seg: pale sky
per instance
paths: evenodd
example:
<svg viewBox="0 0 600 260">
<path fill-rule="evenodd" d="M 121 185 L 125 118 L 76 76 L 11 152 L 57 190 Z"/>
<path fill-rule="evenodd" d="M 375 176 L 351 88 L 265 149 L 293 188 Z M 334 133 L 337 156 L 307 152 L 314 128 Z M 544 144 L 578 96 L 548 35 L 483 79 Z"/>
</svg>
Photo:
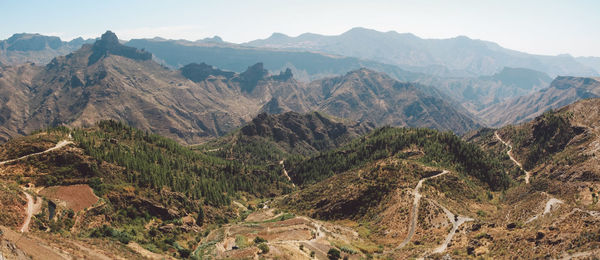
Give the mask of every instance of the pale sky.
<svg viewBox="0 0 600 260">
<path fill-rule="evenodd" d="M 570 54 L 574 56 L 600 56 L 600 0 L 393 0 L 344 0 L 336 1 L 314 0 L 265 0 L 257 1 L 245 0 L 185 1 L 181 0 L 165 1 L 142 0 L 130 1 L 104 0 L 54 1 L 0 0 L 0 39 L 6 39 L 15 33 L 28 32 L 60 36 L 64 41 L 81 36 L 85 38 L 95 38 L 107 30 L 113 30 L 121 39 L 161 37 L 165 38 L 195 40 L 218 35 L 226 41 L 239 43 L 270 36 L 274 31 L 293 36 L 308 32 L 330 35 L 337 35 L 355 27 L 363 27 L 383 31 L 409 32 L 423 38 L 448 38 L 464 35 L 471 38 L 497 42 L 503 47 L 535 54 Z"/>
</svg>

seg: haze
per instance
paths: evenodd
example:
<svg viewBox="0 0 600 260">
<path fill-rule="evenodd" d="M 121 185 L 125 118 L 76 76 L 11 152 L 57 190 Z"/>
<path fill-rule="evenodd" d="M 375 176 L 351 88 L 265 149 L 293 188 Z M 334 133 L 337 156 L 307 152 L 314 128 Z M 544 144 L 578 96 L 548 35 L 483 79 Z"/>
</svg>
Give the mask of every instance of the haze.
<svg viewBox="0 0 600 260">
<path fill-rule="evenodd" d="M 94 37 L 108 29 L 115 31 L 123 39 L 156 37 L 194 40 L 218 35 L 227 41 L 238 43 L 267 37 L 275 31 L 294 36 L 307 32 L 330 35 L 339 34 L 354 27 L 362 27 L 385 31 L 409 32 L 423 38 L 447 38 L 463 35 L 473 38 L 497 42 L 504 47 L 531 53 L 554 55 L 567 53 L 576 56 L 600 56 L 600 37 L 598 33 L 600 1 L 478 1 L 474 0 L 456 1 L 382 1 L 319 1 L 311 0 L 276 1 L 262 0 L 258 1 L 54 1 L 3 1 L 2 8 L 0 38 L 9 38 L 13 33 L 32 32 L 59 36 L 68 40 L 79 36 Z"/>
</svg>

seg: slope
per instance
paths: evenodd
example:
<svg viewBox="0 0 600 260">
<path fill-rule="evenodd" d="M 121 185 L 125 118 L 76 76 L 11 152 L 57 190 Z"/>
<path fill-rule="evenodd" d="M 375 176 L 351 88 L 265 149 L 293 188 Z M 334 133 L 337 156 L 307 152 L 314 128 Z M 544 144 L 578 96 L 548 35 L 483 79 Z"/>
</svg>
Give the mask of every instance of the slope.
<svg viewBox="0 0 600 260">
<path fill-rule="evenodd" d="M 477 113 L 478 117 L 484 119 L 488 125 L 495 126 L 501 126 L 506 124 L 523 122 L 530 120 L 548 110 L 562 107 L 582 99 L 600 97 L 600 81 L 596 78 L 566 77 L 557 77 L 550 85 L 549 87 L 525 96 L 511 99 L 501 103 L 496 104 L 484 109 Z"/>
<path fill-rule="evenodd" d="M 336 148 L 351 141 L 351 140 L 367 133 L 375 127 L 370 123 L 359 123 L 347 122 L 316 112 L 301 114 L 294 112 L 286 112 L 282 114 L 273 115 L 261 113 L 249 123 L 238 130 L 225 136 L 197 148 L 198 149 L 215 152 L 215 154 L 223 158 L 232 158 L 256 164 L 275 164 L 291 157 L 305 157 L 320 152 Z"/>
<path fill-rule="evenodd" d="M 0 87 L 6 102 L 2 104 L 6 117 L 0 122 L 3 138 L 25 134 L 44 127 L 65 124 L 72 126 L 90 126 L 103 119 L 112 119 L 124 121 L 138 128 L 155 132 L 188 143 L 197 143 L 211 137 L 225 134 L 252 118 L 274 94 L 283 100 L 303 97 L 297 92 L 298 84 L 292 79 L 277 79 L 263 74 L 261 65 L 250 67 L 248 72 L 229 77 L 215 76 L 196 83 L 184 77 L 198 68 L 187 69 L 184 73 L 167 69 L 152 61 L 150 53 L 121 45 L 113 32 L 108 32 L 92 45 L 85 45 L 79 50 L 66 56 L 56 58 L 45 67 L 37 67 L 30 65 L 3 68 L 0 77 Z M 295 103 L 294 109 L 303 112 L 303 104 Z M 246 81 L 248 77 L 258 76 L 254 81 Z"/>
<path fill-rule="evenodd" d="M 370 121 L 379 126 L 388 125 L 397 126 L 426 127 L 441 130 L 450 130 L 460 134 L 481 126 L 474 117 L 453 100 L 434 88 L 414 83 L 403 83 L 395 80 L 386 75 L 367 69 L 360 69 L 339 77 L 329 78 L 312 82 L 309 87 L 309 98 L 317 101 L 317 110 L 337 117 L 349 119 L 355 121 Z"/>
<path fill-rule="evenodd" d="M 249 200 L 281 194 L 291 189 L 289 182 L 277 171 L 263 165 L 251 165 L 225 160 L 192 151 L 169 139 L 135 129 L 115 121 L 103 121 L 91 128 L 71 129 L 60 127 L 38 132 L 32 135 L 12 140 L 0 147 L 2 166 L 1 188 L 7 191 L 3 196 L 3 207 L 12 210 L 2 211 L 0 225 L 21 226 L 11 219 L 18 219 L 22 213 L 11 208 L 21 208 L 22 194 L 12 190 L 27 190 L 29 196 L 43 197 L 41 213 L 32 216 L 29 229 L 33 236 L 45 243 L 65 239 L 74 241 L 68 243 L 87 242 L 91 240 L 125 244 L 135 242 L 161 254 L 174 249 L 178 256 L 184 256 L 197 235 L 209 229 L 216 223 L 225 223 L 243 213 L 231 201 L 242 197 Z M 61 236 L 65 232 L 71 232 L 71 237 Z M 61 140 L 71 140 L 63 147 Z M 95 197 L 91 201 L 85 197 Z"/>
<path fill-rule="evenodd" d="M 516 97 L 528 95 L 549 86 L 552 80 L 549 76 L 542 72 L 532 70 L 523 68 L 513 68 L 505 67 L 500 71 L 490 76 L 448 78 L 444 77 L 421 77 L 415 81 L 425 85 L 434 86 L 447 95 L 461 103 L 466 109 L 475 114 L 489 107 Z"/>
<path fill-rule="evenodd" d="M 400 83 L 385 75 L 369 70 L 357 70 L 340 77 L 314 81 L 307 84 L 297 81 L 289 69 L 274 75 L 269 74 L 262 63 L 249 66 L 242 74 L 224 71 L 205 64 L 190 64 L 177 71 L 170 70 L 151 60 L 152 54 L 119 43 L 118 38 L 112 32 L 108 32 L 92 45 L 86 45 L 69 55 L 56 58 L 46 66 L 39 67 L 29 64 L 16 67 L 3 67 L 0 77 L 0 89 L 6 102 L 1 105 L 6 112 L 0 123 L 0 130 L 3 139 L 29 133 L 35 130 L 49 126 L 66 125 L 78 127 L 93 126 L 97 121 L 108 119 L 122 121 L 137 128 L 154 132 L 187 144 L 196 144 L 227 133 L 249 121 L 260 112 L 278 113 L 289 111 L 304 113 L 311 111 L 321 111 L 337 117 L 346 117 L 354 121 L 370 121 L 378 125 L 390 124 L 400 126 L 428 127 L 461 133 L 480 126 L 471 115 L 454 102 L 431 87 Z"/>
</svg>

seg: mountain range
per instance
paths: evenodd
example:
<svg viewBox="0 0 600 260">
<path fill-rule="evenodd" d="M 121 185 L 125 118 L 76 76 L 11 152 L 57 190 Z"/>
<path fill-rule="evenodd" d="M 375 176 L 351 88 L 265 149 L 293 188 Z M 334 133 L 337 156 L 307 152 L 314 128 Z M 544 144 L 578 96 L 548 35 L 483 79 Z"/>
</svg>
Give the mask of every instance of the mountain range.
<svg viewBox="0 0 600 260">
<path fill-rule="evenodd" d="M 140 129 L 153 131 L 186 143 L 198 143 L 210 137 L 223 135 L 247 122 L 261 111 L 270 112 L 295 111 L 299 112 L 322 111 L 333 116 L 342 117 L 360 121 L 371 121 L 378 125 L 420 126 L 453 131 L 462 133 L 480 126 L 466 110 L 435 88 L 411 83 L 401 83 L 388 76 L 366 69 L 356 70 L 341 76 L 304 83 L 295 80 L 290 70 L 272 76 L 259 62 L 241 73 L 225 72 L 204 64 L 190 65 L 176 71 L 164 67 L 153 61 L 149 52 L 120 44 L 113 32 L 107 32 L 93 44 L 87 44 L 69 55 L 58 57 L 43 67 L 30 64 L 3 68 L 0 85 L 7 101 L 2 104 L 3 116 L 1 126 L 4 139 L 45 127 L 66 124 L 72 126 L 90 126 L 102 119 L 121 120 Z"/>
<path fill-rule="evenodd" d="M 383 32 L 357 27 L 339 35 L 329 36 L 307 33 L 294 38 L 277 32 L 267 39 L 251 41 L 244 44 L 248 46 L 314 51 L 378 61 L 389 64 L 397 65 L 404 69 L 436 75 L 449 76 L 474 76 L 489 75 L 497 72 L 504 67 L 513 67 L 528 68 L 544 72 L 554 77 L 558 75 L 585 76 L 591 76 L 598 75 L 598 71 L 577 61 L 577 59 L 567 55 L 551 56 L 533 55 L 506 49 L 493 42 L 474 40 L 464 36 L 447 39 L 422 39 L 410 33 L 401 34 L 394 31 Z"/>
<path fill-rule="evenodd" d="M 27 62 L 32 62 L 41 64 L 45 64 L 51 61 L 54 57 L 68 54 L 73 51 L 78 49 L 84 44 L 93 42 L 94 40 L 90 39 L 86 40 L 80 37 L 67 42 L 63 41 L 58 37 L 54 36 L 46 36 L 38 34 L 20 33 L 21 34 L 16 34 L 5 40 L 0 40 L 0 64 L 21 64 Z"/>
<path fill-rule="evenodd" d="M 110 30 L 94 41 L 66 43 L 54 37 L 23 34 L 2 42 L 2 57 L 19 57 L 0 62 L 0 259 L 61 259 L 82 258 L 115 259 L 477 259 L 585 259 L 600 256 L 600 158 L 600 79 L 594 76 L 597 59 L 531 55 L 504 49 L 492 43 L 460 37 L 443 40 L 425 40 L 412 35 L 356 28 L 337 37 L 307 34 L 292 38 L 277 33 L 268 39 L 242 44 L 226 43 L 219 36 L 196 41 L 149 39 L 121 41 Z"/>
<path fill-rule="evenodd" d="M 546 111 L 559 108 L 583 99 L 596 98 L 600 97 L 600 82 L 599 78 L 569 77 L 564 76 L 555 78 L 547 89 L 545 88 L 531 94 L 513 98 L 497 104 L 488 107 L 477 114 L 480 118 L 484 118 L 486 123 L 491 126 L 497 127 L 513 123 L 520 123 L 531 120 L 535 117 L 540 115 Z"/>
</svg>

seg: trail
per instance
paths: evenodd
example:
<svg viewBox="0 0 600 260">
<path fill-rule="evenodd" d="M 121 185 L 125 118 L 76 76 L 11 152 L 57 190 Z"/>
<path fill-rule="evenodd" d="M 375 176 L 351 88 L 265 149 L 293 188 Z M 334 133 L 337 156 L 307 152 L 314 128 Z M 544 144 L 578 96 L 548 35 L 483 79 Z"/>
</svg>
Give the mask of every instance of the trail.
<svg viewBox="0 0 600 260">
<path fill-rule="evenodd" d="M 422 196 L 419 191 L 424 181 L 441 176 L 449 172 L 445 170 L 440 173 L 432 176 L 421 179 L 418 183 L 413 192 L 414 196 L 412 214 L 412 216 L 410 224 L 409 231 L 404 241 L 394 249 L 400 249 L 407 245 L 410 241 L 414 235 L 417 223 L 418 217 L 418 209 L 420 200 Z"/>
<path fill-rule="evenodd" d="M 289 175 L 288 174 L 287 170 L 285 169 L 284 160 L 282 160 L 278 163 L 281 165 L 282 165 L 283 171 L 284 176 L 291 182 L 293 187 L 295 187 L 295 185 L 292 181 Z"/>
<path fill-rule="evenodd" d="M 42 198 L 38 197 L 34 204 L 34 200 L 32 196 L 28 193 L 24 191 L 23 192 L 27 198 L 27 202 L 25 210 L 26 210 L 26 217 L 21 227 L 20 232 L 24 233 L 29 231 L 29 227 L 31 220 L 33 214 L 35 214 L 40 211 L 42 202 Z"/>
<path fill-rule="evenodd" d="M 445 213 L 449 220 L 451 222 L 453 226 L 451 230 L 446 237 L 443 243 L 432 251 L 431 250 L 431 254 L 439 253 L 443 253 L 447 248 L 453 237 L 460 226 L 464 223 L 469 221 L 473 221 L 474 219 L 467 217 L 453 214 L 453 213 L 446 208 L 440 204 L 432 200 L 427 200 L 429 201 L 441 208 Z"/>
<path fill-rule="evenodd" d="M 63 141 L 58 142 L 55 146 L 44 151 L 27 155 L 14 159 L 4 161 L 0 162 L 0 165 L 2 165 L 16 161 L 28 158 L 32 156 L 38 155 L 50 152 L 61 148 L 65 146 L 74 143 L 71 141 L 65 140 L 61 140 Z"/>
<path fill-rule="evenodd" d="M 525 224 L 529 223 L 551 212 L 551 211 L 555 205 L 564 203 L 563 201 L 558 199 L 554 198 L 551 197 L 546 203 L 544 211 L 542 213 L 538 214 L 531 218 L 526 221 Z"/>
<path fill-rule="evenodd" d="M 496 130 L 494 133 L 496 138 L 506 146 L 510 148 L 509 149 L 507 152 L 507 154 L 512 161 L 523 171 L 524 171 L 526 175 L 525 178 L 525 183 L 528 184 L 530 179 L 531 173 L 523 168 L 522 164 L 520 163 L 513 157 L 512 152 L 513 147 L 509 144 L 503 140 L 501 138 L 498 134 Z"/>
<path fill-rule="evenodd" d="M 23 191 L 27 199 L 27 204 L 25 209 L 26 213 L 26 217 L 24 222 L 20 230 L 22 232 L 28 232 L 31 219 L 32 215 L 41 209 L 42 200 L 38 197 L 34 204 L 33 198 L 28 192 Z M 73 144 L 73 142 L 68 140 L 61 140 L 53 147 L 41 152 L 34 153 L 17 158 L 0 162 L 0 165 L 2 165 L 16 161 L 28 158 L 33 156 L 42 154 L 54 151 L 63 147 L 70 144 Z M 71 133 L 67 138 L 72 139 Z"/>
</svg>

